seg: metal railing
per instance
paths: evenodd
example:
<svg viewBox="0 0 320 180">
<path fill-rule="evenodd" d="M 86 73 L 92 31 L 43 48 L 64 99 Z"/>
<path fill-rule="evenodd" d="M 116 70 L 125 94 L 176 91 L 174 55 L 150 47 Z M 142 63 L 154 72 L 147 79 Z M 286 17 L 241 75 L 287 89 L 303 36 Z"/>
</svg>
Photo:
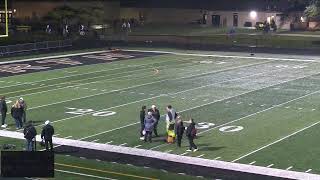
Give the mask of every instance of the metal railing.
<svg viewBox="0 0 320 180">
<path fill-rule="evenodd" d="M 72 40 L 61 40 L 57 41 L 46 41 L 42 42 L 30 43 L 21 44 L 4 46 L 0 46 L 0 56 L 13 55 L 11 54 L 20 53 L 34 51 L 41 50 L 45 50 L 57 48 L 68 47 L 72 46 Z"/>
</svg>

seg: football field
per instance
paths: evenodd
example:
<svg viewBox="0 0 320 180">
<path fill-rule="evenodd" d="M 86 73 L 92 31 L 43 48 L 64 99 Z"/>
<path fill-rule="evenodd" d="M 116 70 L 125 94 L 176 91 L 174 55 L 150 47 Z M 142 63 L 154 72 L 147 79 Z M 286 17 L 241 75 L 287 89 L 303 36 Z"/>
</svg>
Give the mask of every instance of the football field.
<svg viewBox="0 0 320 180">
<path fill-rule="evenodd" d="M 152 51 L 125 50 L 113 52 L 105 51 L 59 56 L 48 58 L 38 58 L 21 61 L 0 63 L 0 95 L 5 95 L 10 106 L 20 97 L 24 98 L 28 105 L 27 118 L 34 121 L 39 134 L 44 123 L 48 119 L 52 122 L 55 129 L 56 137 L 152 150 L 182 155 L 282 169 L 320 174 L 320 162 L 319 158 L 320 144 L 318 140 L 320 136 L 320 57 L 282 56 L 252 56 L 220 53 L 186 53 L 171 51 Z M 198 152 L 185 152 L 188 147 L 186 138 L 183 139 L 183 147 L 179 148 L 174 144 L 168 144 L 163 141 L 165 134 L 164 108 L 170 104 L 177 110 L 184 120 L 194 118 L 197 124 L 198 137 L 195 141 L 199 148 Z M 139 139 L 139 112 L 143 104 L 149 107 L 154 104 L 158 107 L 162 116 L 158 128 L 161 137 L 153 139 L 153 143 L 145 143 Z M 4 130 L 23 132 L 16 129 L 13 119 L 8 115 L 8 127 Z"/>
</svg>

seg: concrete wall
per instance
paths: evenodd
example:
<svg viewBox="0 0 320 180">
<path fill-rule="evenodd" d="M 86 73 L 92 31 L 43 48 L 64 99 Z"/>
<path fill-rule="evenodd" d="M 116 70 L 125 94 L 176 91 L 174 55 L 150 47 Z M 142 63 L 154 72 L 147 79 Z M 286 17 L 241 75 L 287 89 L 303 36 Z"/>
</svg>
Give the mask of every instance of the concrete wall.
<svg viewBox="0 0 320 180">
<path fill-rule="evenodd" d="M 136 8 L 121 8 L 120 13 L 120 17 L 125 19 L 134 18 L 139 19 L 139 13 L 143 13 L 145 17 L 147 24 L 148 22 L 159 23 L 168 23 L 183 24 L 187 24 L 193 22 L 197 20 L 202 19 L 203 12 L 199 9 L 181 9 L 159 8 L 150 9 Z M 250 16 L 250 11 L 213 11 L 207 10 L 206 12 L 208 16 L 207 23 L 208 25 L 212 25 L 212 15 L 220 15 L 220 26 L 225 26 L 229 27 L 233 26 L 233 15 L 236 14 L 238 15 L 238 27 L 243 27 L 246 22 L 252 22 L 253 27 L 256 22 L 263 22 L 267 20 L 267 18 L 272 16 L 276 17 L 277 12 L 257 12 L 257 16 L 254 20 Z"/>
</svg>

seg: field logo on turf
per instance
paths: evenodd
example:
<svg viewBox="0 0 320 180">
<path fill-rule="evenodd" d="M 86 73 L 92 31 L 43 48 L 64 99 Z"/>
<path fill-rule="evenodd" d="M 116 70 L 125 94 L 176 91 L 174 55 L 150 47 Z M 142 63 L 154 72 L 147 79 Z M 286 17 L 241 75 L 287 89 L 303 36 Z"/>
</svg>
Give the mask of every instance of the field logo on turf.
<svg viewBox="0 0 320 180">
<path fill-rule="evenodd" d="M 240 131 L 244 129 L 244 127 L 240 126 L 225 126 L 218 129 L 220 130 L 218 131 L 223 132 L 236 132 Z M 199 122 L 201 123 L 197 123 L 196 128 L 196 129 L 203 130 L 209 129 L 215 126 L 215 124 L 213 123 L 203 122 Z"/>
<path fill-rule="evenodd" d="M 62 65 L 60 64 L 67 65 L 79 65 L 84 64 L 80 62 L 75 60 L 71 60 L 70 58 L 60 58 L 58 59 L 51 59 L 40 61 L 36 61 L 36 63 L 45 64 L 47 65 L 45 66 L 54 65 Z"/>
<path fill-rule="evenodd" d="M 42 70 L 50 68 L 48 67 L 38 66 L 34 66 L 27 64 L 10 64 L 8 65 L 4 65 L 0 66 L 0 72 L 4 72 L 13 73 L 13 74 L 26 72 L 28 70 Z"/>
<path fill-rule="evenodd" d="M 114 53 L 105 53 L 96 55 L 91 55 L 81 56 L 85 58 L 96 59 L 108 61 L 116 60 L 120 58 L 124 58 L 128 59 L 130 58 L 134 58 L 134 56 L 130 55 L 126 55 Z"/>
</svg>

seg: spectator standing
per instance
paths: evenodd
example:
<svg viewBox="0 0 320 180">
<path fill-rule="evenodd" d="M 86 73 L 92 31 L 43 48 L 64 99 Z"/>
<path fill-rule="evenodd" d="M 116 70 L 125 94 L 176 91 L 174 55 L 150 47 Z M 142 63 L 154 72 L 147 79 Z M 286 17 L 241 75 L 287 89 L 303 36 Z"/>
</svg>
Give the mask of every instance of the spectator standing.
<svg viewBox="0 0 320 180">
<path fill-rule="evenodd" d="M 145 134 L 143 133 L 145 128 L 144 121 L 145 121 L 146 113 L 146 106 L 142 106 L 142 108 L 140 112 L 140 123 L 141 127 L 140 132 L 140 140 L 144 140 L 144 136 Z"/>
<path fill-rule="evenodd" d="M 180 118 L 179 120 L 178 118 L 176 127 L 177 131 L 177 143 L 178 147 L 181 147 L 181 143 L 182 139 L 185 129 L 184 124 L 183 126 L 183 122 Z"/>
<path fill-rule="evenodd" d="M 7 126 L 6 121 L 5 123 L 7 111 L 7 105 L 5 100 L 5 96 L 2 96 L 0 99 L 0 110 L 2 123 L 1 127 L 4 128 L 8 127 Z"/>
<path fill-rule="evenodd" d="M 20 107 L 21 107 L 23 111 L 22 116 L 22 122 L 25 123 L 26 123 L 26 115 L 27 105 L 24 99 L 21 97 L 19 100 Z"/>
<path fill-rule="evenodd" d="M 155 120 L 152 115 L 152 112 L 148 112 L 147 116 L 146 116 L 144 121 L 145 129 L 145 136 L 144 140 L 145 142 L 149 141 L 151 144 L 152 140 L 152 133 L 155 121 Z"/>
<path fill-rule="evenodd" d="M 35 138 L 37 134 L 36 130 L 32 123 L 32 121 L 30 121 L 26 124 L 28 125 L 24 128 L 24 137 L 26 140 L 26 151 L 35 151 L 35 142 L 36 142 Z"/>
<path fill-rule="evenodd" d="M 41 139 L 44 140 L 45 144 L 45 147 L 48 152 L 49 150 L 49 143 L 50 145 L 50 151 L 53 151 L 53 147 L 52 138 L 54 134 L 54 129 L 52 125 L 51 125 L 49 120 L 47 120 L 46 122 L 45 120 L 45 125 L 42 130 L 41 135 Z"/>
<path fill-rule="evenodd" d="M 21 129 L 23 126 L 22 118 L 23 114 L 23 110 L 20 105 L 19 101 L 16 101 L 14 105 L 12 106 L 11 111 L 11 115 L 14 119 L 16 124 L 16 129 Z"/>
<path fill-rule="evenodd" d="M 127 27 L 127 31 L 130 32 L 131 32 L 131 25 L 129 21 L 128 20 L 126 27 Z"/>
<path fill-rule="evenodd" d="M 155 136 L 158 137 L 158 134 L 157 129 L 158 123 L 160 119 L 160 113 L 156 106 L 154 105 L 152 105 L 150 110 L 152 113 L 152 115 L 155 120 L 154 126 L 153 129 Z"/>
<path fill-rule="evenodd" d="M 187 122 L 190 123 L 188 127 L 187 126 L 186 135 L 189 141 L 189 149 L 186 151 L 192 151 L 193 149 L 193 152 L 197 151 L 198 149 L 196 145 L 194 143 L 194 139 L 196 136 L 196 130 L 194 121 L 192 118 Z"/>
<path fill-rule="evenodd" d="M 169 128 L 170 124 L 174 124 L 177 117 L 178 116 L 175 110 L 176 109 L 173 109 L 171 105 L 168 105 L 166 109 L 167 110 L 166 119 L 167 131 Z"/>
</svg>

